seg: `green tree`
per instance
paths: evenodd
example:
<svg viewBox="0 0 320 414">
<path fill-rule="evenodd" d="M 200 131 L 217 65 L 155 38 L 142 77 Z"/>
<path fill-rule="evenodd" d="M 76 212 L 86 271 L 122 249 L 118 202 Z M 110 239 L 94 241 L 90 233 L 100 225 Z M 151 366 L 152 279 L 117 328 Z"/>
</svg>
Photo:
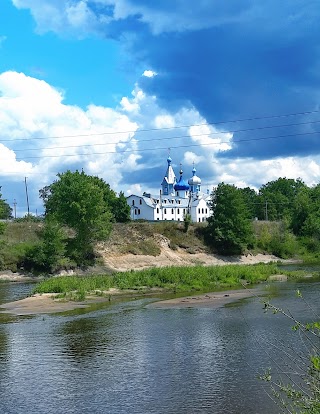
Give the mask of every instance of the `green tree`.
<svg viewBox="0 0 320 414">
<path fill-rule="evenodd" d="M 292 208 L 295 197 L 302 188 L 306 188 L 305 184 L 302 180 L 298 179 L 297 180 L 284 178 L 278 178 L 278 179 L 261 186 L 259 190 L 259 203 L 260 207 L 258 217 L 260 219 L 267 219 L 271 221 L 278 221 L 286 218 L 290 221 L 292 214 Z"/>
<path fill-rule="evenodd" d="M 68 171 L 57 175 L 58 179 L 49 186 L 40 191 L 40 197 L 44 200 L 45 214 L 46 218 L 49 218 L 63 226 L 67 226 L 74 231 L 74 235 L 69 242 L 69 253 L 78 265 L 86 264 L 94 258 L 94 246 L 95 242 L 106 239 L 111 230 L 111 224 L 113 217 L 110 206 L 111 200 L 116 195 L 103 180 L 97 177 L 90 176 L 82 172 L 77 171 L 75 172 Z"/>
<path fill-rule="evenodd" d="M 111 204 L 111 208 L 116 222 L 125 223 L 130 221 L 131 220 L 130 215 L 130 207 L 127 202 L 126 198 L 123 192 L 119 192 L 119 197 L 115 197 Z"/>
<path fill-rule="evenodd" d="M 12 209 L 8 203 L 4 200 L 2 199 L 2 195 L 0 192 L 0 219 L 3 220 L 11 219 L 12 217 Z M 0 185 L 0 189 L 1 191 L 1 187 Z"/>
<path fill-rule="evenodd" d="M 303 236 L 308 235 L 306 231 L 306 223 L 309 217 L 312 212 L 312 204 L 313 204 L 311 196 L 311 191 L 308 187 L 300 189 L 293 202 L 292 211 L 292 216 L 291 227 L 294 233 L 299 236 Z"/>
<path fill-rule="evenodd" d="M 259 210 L 259 204 L 258 206 L 259 201 L 258 196 L 255 190 L 250 188 L 251 187 L 245 187 L 247 188 L 242 188 L 238 190 L 241 192 L 245 202 L 248 208 L 249 213 L 251 218 L 253 219 L 258 216 Z"/>
<path fill-rule="evenodd" d="M 44 225 L 39 232 L 40 241 L 35 244 L 28 249 L 25 255 L 24 262 L 23 264 L 25 269 L 49 272 L 54 272 L 66 266 L 70 262 L 65 258 L 66 250 L 66 240 L 67 238 L 65 232 L 58 223 L 53 221 L 49 217 L 44 221 Z"/>
<path fill-rule="evenodd" d="M 245 202 L 241 191 L 233 185 L 220 183 L 216 189 L 212 192 L 212 215 L 208 220 L 208 233 L 212 244 L 220 254 L 240 254 L 244 252 L 254 240 L 253 233 L 253 228 L 248 207 Z"/>
</svg>

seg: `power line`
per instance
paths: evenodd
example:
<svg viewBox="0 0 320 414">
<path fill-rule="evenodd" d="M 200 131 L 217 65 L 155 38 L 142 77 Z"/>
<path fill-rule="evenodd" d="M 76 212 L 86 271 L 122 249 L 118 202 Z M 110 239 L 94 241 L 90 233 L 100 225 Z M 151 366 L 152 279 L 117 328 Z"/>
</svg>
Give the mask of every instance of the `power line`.
<svg viewBox="0 0 320 414">
<path fill-rule="evenodd" d="M 208 122 L 196 124 L 183 125 L 179 126 L 167 127 L 156 128 L 142 129 L 133 130 L 117 131 L 107 131 L 100 133 L 81 134 L 71 135 L 62 135 L 56 136 L 38 137 L 26 138 L 4 139 L 0 140 L 0 142 L 17 141 L 43 140 L 52 139 L 74 138 L 96 136 L 111 135 L 126 134 L 140 132 L 151 132 L 158 131 L 171 130 L 183 128 L 189 128 L 195 126 L 200 126 L 219 125 L 223 124 L 262 120 L 283 118 L 295 116 L 309 115 L 320 112 L 320 110 L 310 111 L 300 112 L 278 115 L 263 116 L 224 121 L 220 121 L 208 123 Z M 313 123 L 312 122 L 305 122 L 307 123 Z"/>
<path fill-rule="evenodd" d="M 17 158 L 17 161 L 21 161 L 27 159 L 53 158 L 67 157 L 71 157 L 93 155 L 118 154 L 141 152 L 155 151 L 162 150 L 166 150 L 168 147 L 159 147 L 155 148 L 135 149 L 126 150 L 99 152 L 84 153 L 68 154 L 50 155 L 34 156 L 30 156 L 21 158 Z M 271 136 L 267 137 L 253 138 L 244 139 L 240 140 L 232 141 L 233 143 L 237 143 L 255 141 L 259 141 L 273 139 L 303 136 L 319 134 L 320 131 L 313 131 L 315 132 L 310 132 L 290 134 Z M 230 144 L 230 141 L 221 141 L 218 143 L 211 143 L 193 144 L 173 146 L 170 146 L 171 149 L 198 147 L 211 146 L 225 144 Z"/>
<path fill-rule="evenodd" d="M 204 136 L 218 135 L 235 133 L 244 132 L 250 132 L 260 130 L 270 129 L 275 128 L 288 127 L 306 125 L 315 124 L 320 122 L 320 119 L 319 120 L 306 122 L 277 125 L 252 128 L 224 131 L 205 133 L 189 135 L 185 135 L 169 137 L 165 137 L 148 139 L 139 139 L 138 142 L 149 142 L 169 140 L 176 139 L 197 137 Z M 120 142 L 109 143 L 89 143 L 81 145 L 70 145 L 66 146 L 46 147 L 30 148 L 20 149 L 11 149 L 16 152 L 27 151 L 39 151 L 39 149 L 45 150 L 58 149 L 75 148 L 88 147 L 99 146 L 116 145 L 120 143 L 124 144 L 128 142 L 125 141 L 118 141 Z M 237 142 L 236 140 L 232 142 Z"/>
</svg>

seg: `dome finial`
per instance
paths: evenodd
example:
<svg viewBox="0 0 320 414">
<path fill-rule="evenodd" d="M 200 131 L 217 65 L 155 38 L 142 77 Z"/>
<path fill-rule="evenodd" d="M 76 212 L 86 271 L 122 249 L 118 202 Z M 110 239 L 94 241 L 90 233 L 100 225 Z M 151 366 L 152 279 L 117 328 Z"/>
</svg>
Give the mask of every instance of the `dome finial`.
<svg viewBox="0 0 320 414">
<path fill-rule="evenodd" d="M 194 161 L 193 163 L 193 167 L 192 172 L 193 176 L 194 176 L 196 172 L 195 163 Z"/>
</svg>

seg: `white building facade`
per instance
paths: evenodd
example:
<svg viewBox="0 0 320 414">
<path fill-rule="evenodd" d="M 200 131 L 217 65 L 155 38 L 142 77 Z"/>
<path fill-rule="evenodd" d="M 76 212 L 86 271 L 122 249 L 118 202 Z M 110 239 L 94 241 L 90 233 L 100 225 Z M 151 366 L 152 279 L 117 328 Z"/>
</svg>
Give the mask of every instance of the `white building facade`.
<svg viewBox="0 0 320 414">
<path fill-rule="evenodd" d="M 158 195 L 153 195 L 149 193 L 145 193 L 141 196 L 137 195 L 131 195 L 127 198 L 127 202 L 131 209 L 131 219 L 135 220 L 140 219 L 151 221 L 183 221 L 186 214 L 190 214 L 193 222 L 204 222 L 211 215 L 210 202 L 210 195 L 201 192 L 201 179 L 196 174 L 196 168 L 192 169 L 192 176 L 187 182 L 183 180 L 183 172 L 181 169 L 179 180 L 177 181 L 172 165 L 172 161 L 169 155 L 167 162 L 167 169 L 165 175 L 161 184 L 161 188 Z"/>
</svg>

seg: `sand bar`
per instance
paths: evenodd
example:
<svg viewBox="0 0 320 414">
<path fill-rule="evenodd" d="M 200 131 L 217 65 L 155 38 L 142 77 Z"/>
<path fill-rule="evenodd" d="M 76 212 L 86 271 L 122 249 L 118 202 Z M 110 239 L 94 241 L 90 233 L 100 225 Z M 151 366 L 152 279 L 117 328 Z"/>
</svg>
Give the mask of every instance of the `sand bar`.
<svg viewBox="0 0 320 414">
<path fill-rule="evenodd" d="M 155 302 L 147 305 L 148 308 L 167 309 L 201 308 L 218 308 L 223 306 L 229 303 L 242 299 L 254 296 L 259 296 L 264 292 L 259 288 L 255 288 L 253 289 L 233 290 L 218 292 L 213 292 L 200 295 L 190 295 L 185 297 L 177 298 Z"/>
<path fill-rule="evenodd" d="M 20 300 L 0 305 L 0 313 L 8 313 L 16 315 L 30 315 L 51 313 L 55 313 L 67 311 L 79 308 L 84 308 L 88 306 L 88 303 L 82 302 L 67 301 L 63 301 L 60 299 L 55 299 L 54 294 L 50 293 L 51 294 L 37 294 L 30 297 Z"/>
</svg>

